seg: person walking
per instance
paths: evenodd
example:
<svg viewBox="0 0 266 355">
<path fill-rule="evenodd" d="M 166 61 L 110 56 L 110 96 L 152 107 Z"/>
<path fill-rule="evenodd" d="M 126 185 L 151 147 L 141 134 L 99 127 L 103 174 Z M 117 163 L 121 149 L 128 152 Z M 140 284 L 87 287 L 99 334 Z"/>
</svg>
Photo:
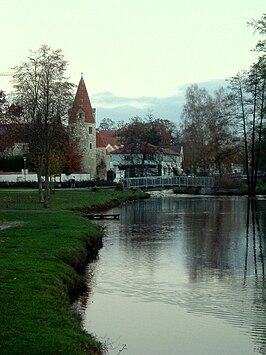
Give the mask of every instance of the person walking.
<svg viewBox="0 0 266 355">
<path fill-rule="evenodd" d="M 74 175 L 71 180 L 71 188 L 75 188 L 76 184 L 76 180 Z"/>
</svg>

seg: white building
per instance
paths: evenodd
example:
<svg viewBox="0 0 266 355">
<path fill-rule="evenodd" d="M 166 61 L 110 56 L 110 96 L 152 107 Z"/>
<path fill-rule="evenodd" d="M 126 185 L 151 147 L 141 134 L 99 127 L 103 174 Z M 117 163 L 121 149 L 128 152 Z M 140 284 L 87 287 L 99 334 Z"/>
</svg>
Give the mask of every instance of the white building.
<svg viewBox="0 0 266 355">
<path fill-rule="evenodd" d="M 117 180 L 130 177 L 149 176 L 168 176 L 181 175 L 183 171 L 182 172 L 183 155 L 181 146 L 179 153 L 169 148 L 163 148 L 149 144 L 137 144 L 139 145 L 130 144 L 114 151 L 110 153 L 110 169 L 114 171 Z"/>
</svg>

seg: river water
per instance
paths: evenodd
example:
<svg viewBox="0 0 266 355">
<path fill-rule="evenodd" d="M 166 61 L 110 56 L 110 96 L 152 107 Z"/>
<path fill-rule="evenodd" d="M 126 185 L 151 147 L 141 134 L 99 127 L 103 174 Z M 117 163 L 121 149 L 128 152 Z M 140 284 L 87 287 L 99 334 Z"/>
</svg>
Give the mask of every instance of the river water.
<svg viewBox="0 0 266 355">
<path fill-rule="evenodd" d="M 180 354 L 185 355 L 235 355 L 266 354 L 266 307 L 265 274 L 264 266 L 266 245 L 266 200 L 259 200 L 256 206 L 250 205 L 245 197 L 222 197 L 175 196 L 170 195 L 155 197 L 116 208 L 109 212 L 120 214 L 120 220 L 101 221 L 105 229 L 104 246 L 100 251 L 98 259 L 88 265 L 87 272 L 88 290 L 78 301 L 84 328 L 105 344 L 107 354 L 150 355 Z"/>
</svg>

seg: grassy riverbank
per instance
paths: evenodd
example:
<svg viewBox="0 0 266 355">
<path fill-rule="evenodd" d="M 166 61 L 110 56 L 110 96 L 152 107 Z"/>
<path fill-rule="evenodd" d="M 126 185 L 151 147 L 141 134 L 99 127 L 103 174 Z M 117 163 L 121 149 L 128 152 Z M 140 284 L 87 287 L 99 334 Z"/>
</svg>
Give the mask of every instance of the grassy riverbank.
<svg viewBox="0 0 266 355">
<path fill-rule="evenodd" d="M 101 354 L 101 345 L 81 330 L 79 321 L 70 306 L 71 299 L 83 284 L 82 277 L 75 270 L 87 259 L 87 251 L 98 249 L 101 238 L 101 232 L 91 222 L 83 218 L 79 212 L 70 211 L 69 208 L 80 208 L 89 207 L 95 209 L 101 206 L 111 206 L 110 201 L 116 204 L 123 200 L 140 197 L 140 195 L 124 192 L 94 192 L 74 190 L 76 191 L 58 191 L 51 198 L 51 207 L 43 210 L 36 201 L 36 192 L 22 192 L 0 191 L 0 198 L 0 330 L 0 354 Z"/>
</svg>

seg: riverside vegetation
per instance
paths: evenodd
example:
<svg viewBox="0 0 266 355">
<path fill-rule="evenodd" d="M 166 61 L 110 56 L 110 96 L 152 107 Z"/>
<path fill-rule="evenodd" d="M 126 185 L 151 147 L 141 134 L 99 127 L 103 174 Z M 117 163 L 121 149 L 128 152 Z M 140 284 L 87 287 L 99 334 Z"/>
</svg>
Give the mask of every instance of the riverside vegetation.
<svg viewBox="0 0 266 355">
<path fill-rule="evenodd" d="M 101 231 L 98 227 L 82 216 L 82 212 L 101 210 L 118 204 L 123 201 L 127 201 L 147 197 L 147 194 L 115 191 L 100 191 L 94 192 L 74 190 L 70 191 L 57 191 L 51 197 L 51 205 L 49 209 L 44 209 L 37 203 L 37 192 L 23 191 L 0 191 L 0 340 L 0 353 L 5 354 L 102 354 L 102 345 L 91 336 L 82 330 L 78 317 L 71 307 L 71 303 L 81 290 L 84 285 L 84 278 L 80 272 L 90 257 L 96 256 L 98 250 L 101 246 Z"/>
</svg>

